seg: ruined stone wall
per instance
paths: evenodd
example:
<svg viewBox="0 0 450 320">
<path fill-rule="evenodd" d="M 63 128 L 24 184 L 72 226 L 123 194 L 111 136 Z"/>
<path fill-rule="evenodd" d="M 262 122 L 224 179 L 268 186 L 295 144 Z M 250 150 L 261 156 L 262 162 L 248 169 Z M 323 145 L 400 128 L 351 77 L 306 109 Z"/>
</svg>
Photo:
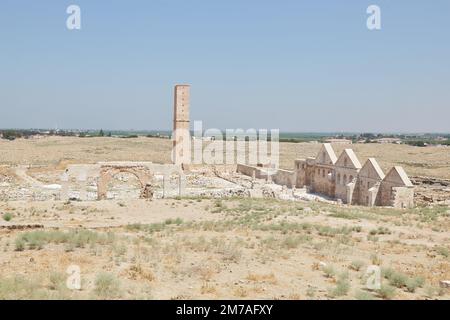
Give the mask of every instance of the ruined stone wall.
<svg viewBox="0 0 450 320">
<path fill-rule="evenodd" d="M 308 186 L 312 186 L 314 178 L 315 170 L 315 161 L 312 159 L 307 159 L 306 163 L 305 176 L 305 185 Z"/>
<path fill-rule="evenodd" d="M 294 183 L 294 171 L 279 169 L 276 174 L 272 175 L 272 180 L 275 184 L 287 186 L 288 188 L 292 188 Z"/>
<path fill-rule="evenodd" d="M 383 206 L 391 206 L 393 201 L 392 200 L 392 190 L 393 184 L 383 181 L 380 187 L 380 205 Z"/>
<path fill-rule="evenodd" d="M 326 160 L 326 151 L 318 158 L 296 159 L 294 171 L 282 170 L 280 169 L 274 173 L 263 168 L 245 165 L 237 165 L 237 172 L 260 179 L 270 179 L 276 184 L 289 187 L 306 188 L 311 192 L 321 194 L 335 199 L 339 199 L 348 204 L 355 204 L 367 206 L 390 206 L 398 208 L 408 208 L 414 206 L 414 188 L 401 167 L 394 167 L 391 174 L 384 178 L 384 174 L 374 159 L 369 159 L 363 169 L 351 150 L 346 150 L 344 155 L 339 158 L 337 162 Z"/>
<path fill-rule="evenodd" d="M 393 195 L 392 206 L 396 208 L 413 208 L 414 206 L 414 189 L 411 187 L 393 187 L 392 190 Z"/>
<path fill-rule="evenodd" d="M 414 187 L 399 187 L 392 183 L 386 181 L 382 181 L 380 188 L 380 206 L 391 206 L 397 208 L 410 208 L 414 206 Z"/>
<path fill-rule="evenodd" d="M 311 186 L 311 190 L 314 192 L 333 197 L 334 195 L 334 171 L 331 166 L 323 165 L 316 165 L 312 171 L 313 177 Z"/>
<path fill-rule="evenodd" d="M 280 185 L 284 185 L 290 188 L 292 188 L 294 184 L 295 178 L 295 172 L 293 171 L 278 169 L 275 174 L 269 176 L 269 178 L 276 184 Z M 247 165 L 241 164 L 237 164 L 236 171 L 247 176 L 253 177 L 257 179 L 268 179 L 267 168 L 258 167 Z"/>
<path fill-rule="evenodd" d="M 348 191 L 347 186 L 348 184 L 355 180 L 358 175 L 358 170 L 356 169 L 341 167 L 336 167 L 335 170 L 335 197 L 336 199 L 340 199 L 345 203 L 347 203 L 348 196 L 347 191 Z"/>
<path fill-rule="evenodd" d="M 262 179 L 263 177 L 261 170 L 257 167 L 251 166 L 250 165 L 238 164 L 236 170 L 237 172 L 248 176 L 257 178 L 258 179 Z"/>
<path fill-rule="evenodd" d="M 373 194 L 374 190 L 378 191 L 381 181 L 370 177 L 358 176 L 356 184 L 354 203 L 360 205 L 369 206 L 378 205 L 375 203 L 377 202 L 373 203 L 376 198 Z"/>
<path fill-rule="evenodd" d="M 302 159 L 297 159 L 299 160 L 295 160 L 295 186 L 298 188 L 303 188 L 306 184 L 306 160 Z"/>
<path fill-rule="evenodd" d="M 353 198 L 357 196 L 355 194 L 355 190 L 356 182 L 354 178 L 353 182 L 348 183 L 346 186 L 346 196 L 345 203 L 349 204 L 353 204 L 354 203 Z"/>
<path fill-rule="evenodd" d="M 141 167 L 137 166 L 104 166 L 101 168 L 100 175 L 97 185 L 98 199 L 102 200 L 107 198 L 107 190 L 109 182 L 113 179 L 116 174 L 123 172 L 129 173 L 134 175 L 138 179 L 141 186 L 141 190 L 140 197 L 144 198 L 148 197 L 148 193 L 146 190 L 147 184 L 149 184 L 152 179 L 153 175 L 146 166 Z"/>
<path fill-rule="evenodd" d="M 378 183 L 370 189 L 369 190 L 368 192 L 369 196 L 369 201 L 368 206 L 380 206 L 381 201 L 380 198 L 380 188 L 381 184 L 379 183 Z"/>
</svg>

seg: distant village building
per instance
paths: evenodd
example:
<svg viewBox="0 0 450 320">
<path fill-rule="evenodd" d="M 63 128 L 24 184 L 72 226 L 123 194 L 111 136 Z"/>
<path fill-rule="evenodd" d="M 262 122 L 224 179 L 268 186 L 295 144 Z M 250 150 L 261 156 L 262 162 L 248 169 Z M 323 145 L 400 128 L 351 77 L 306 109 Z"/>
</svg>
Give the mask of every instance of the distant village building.
<svg viewBox="0 0 450 320">
<path fill-rule="evenodd" d="M 340 144 L 351 144 L 353 143 L 352 140 L 346 139 L 339 139 L 335 138 L 331 138 L 324 141 L 327 143 Z"/>
<path fill-rule="evenodd" d="M 379 143 L 384 144 L 390 143 L 401 144 L 402 140 L 399 138 L 379 138 L 372 141 Z"/>
</svg>

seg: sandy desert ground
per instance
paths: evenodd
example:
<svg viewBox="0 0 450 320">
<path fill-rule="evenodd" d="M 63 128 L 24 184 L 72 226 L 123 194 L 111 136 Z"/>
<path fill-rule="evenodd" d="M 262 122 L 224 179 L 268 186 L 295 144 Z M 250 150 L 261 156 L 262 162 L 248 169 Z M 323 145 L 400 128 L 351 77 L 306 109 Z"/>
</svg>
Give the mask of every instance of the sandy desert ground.
<svg viewBox="0 0 450 320">
<path fill-rule="evenodd" d="M 435 204 L 404 210 L 339 205 L 316 201 L 285 201 L 274 199 L 230 198 L 214 199 L 202 197 L 145 200 L 123 196 L 115 199 L 100 201 L 64 201 L 29 198 L 0 201 L 0 299 L 15 299 L 43 298 L 48 299 L 253 299 L 257 298 L 294 299 L 450 299 L 450 290 L 441 285 L 441 281 L 450 280 L 450 207 L 446 204 Z M 61 171 L 68 163 L 94 163 L 98 161 L 123 160 L 169 162 L 171 145 L 169 140 L 146 138 L 131 139 L 111 138 L 69 138 L 53 137 L 33 140 L 0 141 L 1 188 L 31 189 L 35 183 L 52 183 L 52 173 Z M 450 178 L 450 153 L 448 148 L 418 148 L 408 146 L 367 144 L 352 146 L 362 161 L 375 155 L 384 169 L 393 165 L 403 165 L 410 175 Z M 282 143 L 281 148 L 282 167 L 291 168 L 294 158 L 315 155 L 320 145 Z M 369 265 L 380 266 L 382 273 L 381 289 L 368 290 L 366 270 Z M 81 290 L 70 290 L 66 287 L 67 267 L 78 265 L 81 271 Z M 124 180 L 127 187 L 133 189 L 132 181 Z"/>
</svg>

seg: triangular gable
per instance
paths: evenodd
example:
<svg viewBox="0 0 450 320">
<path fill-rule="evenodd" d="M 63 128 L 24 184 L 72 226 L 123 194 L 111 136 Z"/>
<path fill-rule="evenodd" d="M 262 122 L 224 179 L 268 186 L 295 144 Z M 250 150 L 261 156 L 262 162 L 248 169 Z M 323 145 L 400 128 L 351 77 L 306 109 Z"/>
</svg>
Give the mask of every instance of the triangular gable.
<svg viewBox="0 0 450 320">
<path fill-rule="evenodd" d="M 345 149 L 341 154 L 336 163 L 336 166 L 344 167 L 348 168 L 361 169 L 361 165 L 358 159 L 352 149 Z"/>
<path fill-rule="evenodd" d="M 369 158 L 365 163 L 359 173 L 362 176 L 382 180 L 384 179 L 385 175 L 377 162 L 375 158 Z"/>
<path fill-rule="evenodd" d="M 316 163 L 321 164 L 325 164 L 332 165 L 336 163 L 337 159 L 336 155 L 330 143 L 324 143 L 321 148 L 316 158 Z"/>
<path fill-rule="evenodd" d="M 403 168 L 399 166 L 395 166 L 390 170 L 386 176 L 383 181 L 384 181 L 402 186 L 409 186 L 407 187 L 413 186 L 413 185 Z"/>
</svg>

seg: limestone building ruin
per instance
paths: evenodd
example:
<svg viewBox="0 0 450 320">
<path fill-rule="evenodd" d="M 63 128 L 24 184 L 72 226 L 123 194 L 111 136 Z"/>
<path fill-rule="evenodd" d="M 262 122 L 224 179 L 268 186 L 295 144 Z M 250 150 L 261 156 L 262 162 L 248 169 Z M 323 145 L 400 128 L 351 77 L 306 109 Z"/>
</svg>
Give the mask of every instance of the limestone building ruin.
<svg viewBox="0 0 450 320">
<path fill-rule="evenodd" d="M 370 206 L 390 206 L 400 208 L 406 208 L 413 207 L 414 190 L 413 185 L 409 179 L 403 168 L 398 166 L 394 167 L 385 175 L 375 159 L 370 157 L 362 166 L 352 149 L 345 149 L 338 158 L 336 156 L 330 144 L 324 144 L 316 158 L 312 158 L 296 160 L 294 173 L 296 180 L 296 187 L 308 187 L 311 192 L 323 194 L 336 199 L 340 199 L 343 203 Z"/>
<path fill-rule="evenodd" d="M 127 173 L 136 177 L 140 186 L 140 198 L 147 199 L 153 198 L 153 193 L 158 186 L 158 178 L 162 178 L 162 198 L 168 196 L 180 196 L 184 195 L 186 180 L 184 172 L 179 165 L 169 164 L 159 164 L 145 161 L 141 162 L 131 161 L 114 161 L 110 162 L 99 162 L 95 164 L 69 164 L 61 179 L 61 192 L 60 199 L 65 200 L 70 199 L 69 192 L 78 194 L 77 199 L 82 200 L 87 200 L 88 180 L 95 181 L 97 196 L 97 200 L 106 200 L 109 186 L 114 177 L 120 173 Z M 175 188 L 170 181 L 175 177 L 177 182 Z"/>
<path fill-rule="evenodd" d="M 189 164 L 191 161 L 190 124 L 189 116 L 190 108 L 190 85 L 176 85 L 174 92 L 174 101 L 173 124 L 173 129 L 172 138 L 173 142 L 172 157 L 173 162 L 178 165 Z"/>
<path fill-rule="evenodd" d="M 295 167 L 293 171 L 279 170 L 270 178 L 274 183 L 290 187 L 305 188 L 310 192 L 324 195 L 331 198 L 340 200 L 344 203 L 367 206 L 389 206 L 399 208 L 409 208 L 414 206 L 414 189 L 413 185 L 402 167 L 395 166 L 385 175 L 375 159 L 370 157 L 362 166 L 352 149 L 346 149 L 337 157 L 331 145 L 325 142 L 315 158 L 299 159 L 295 161 Z M 238 172 L 258 178 L 266 178 L 268 174 L 263 168 L 239 164 L 237 168 Z"/>
</svg>

